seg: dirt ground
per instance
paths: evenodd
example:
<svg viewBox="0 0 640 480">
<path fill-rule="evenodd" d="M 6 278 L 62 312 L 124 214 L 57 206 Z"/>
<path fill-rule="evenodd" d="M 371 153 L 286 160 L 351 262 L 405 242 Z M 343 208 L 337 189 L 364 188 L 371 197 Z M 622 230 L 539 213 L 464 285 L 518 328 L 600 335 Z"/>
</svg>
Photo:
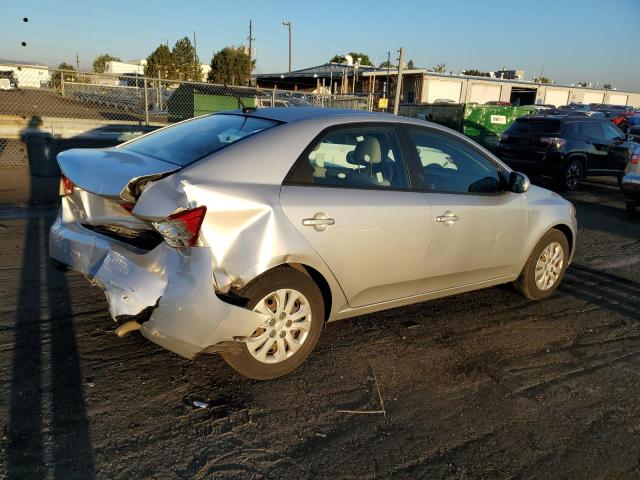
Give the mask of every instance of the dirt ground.
<svg viewBox="0 0 640 480">
<path fill-rule="evenodd" d="M 30 182 L 25 169 L 7 168 L 0 170 L 0 423 L 2 430 L 0 476 L 11 479 L 337 478 L 344 479 L 405 478 L 484 479 L 488 478 L 579 479 L 640 478 L 640 222 L 627 219 L 621 196 L 612 182 L 591 181 L 569 197 L 577 207 L 580 226 L 577 256 L 557 294 L 543 302 L 530 302 L 505 286 L 329 324 L 311 358 L 292 375 L 266 383 L 239 378 L 218 356 L 203 356 L 191 362 L 159 348 L 136 334 L 120 339 L 114 335 L 103 294 L 78 274 L 61 274 L 47 267 L 47 234 L 56 206 L 46 201 L 52 182 Z M 339 409 L 381 410 L 376 378 L 387 414 L 346 414 Z M 209 409 L 194 408 L 193 400 L 209 401 Z"/>
</svg>

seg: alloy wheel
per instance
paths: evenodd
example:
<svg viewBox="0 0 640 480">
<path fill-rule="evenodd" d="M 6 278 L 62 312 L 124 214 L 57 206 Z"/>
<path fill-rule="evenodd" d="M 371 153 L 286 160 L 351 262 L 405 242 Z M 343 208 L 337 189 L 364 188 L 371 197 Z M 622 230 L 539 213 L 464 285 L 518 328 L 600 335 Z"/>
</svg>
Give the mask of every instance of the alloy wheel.
<svg viewBox="0 0 640 480">
<path fill-rule="evenodd" d="M 576 189 L 582 177 L 582 168 L 579 162 L 572 162 L 567 169 L 565 177 L 566 185 L 570 190 Z"/>
<path fill-rule="evenodd" d="M 264 325 L 260 326 L 246 342 L 247 347 L 251 355 L 260 362 L 270 364 L 279 363 L 289 358 L 297 352 L 307 339 L 311 326 L 312 318 L 311 307 L 306 297 L 300 292 L 294 289 L 279 289 L 265 296 L 256 305 L 252 310 L 269 316 Z"/>
<path fill-rule="evenodd" d="M 557 281 L 561 274 L 564 263 L 564 253 L 562 245 L 557 242 L 552 242 L 543 249 L 536 263 L 535 272 L 535 282 L 537 287 L 543 291 L 550 289 Z"/>
</svg>

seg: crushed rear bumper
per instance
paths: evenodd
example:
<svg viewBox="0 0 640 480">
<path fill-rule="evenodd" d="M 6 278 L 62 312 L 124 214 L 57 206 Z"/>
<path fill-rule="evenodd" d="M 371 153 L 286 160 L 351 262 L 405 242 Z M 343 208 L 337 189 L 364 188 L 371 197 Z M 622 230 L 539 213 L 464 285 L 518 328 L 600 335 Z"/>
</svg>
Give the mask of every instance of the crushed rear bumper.
<svg viewBox="0 0 640 480">
<path fill-rule="evenodd" d="M 144 251 L 84 228 L 75 221 L 63 197 L 61 212 L 50 230 L 49 252 L 52 259 L 86 275 L 92 282 L 104 289 L 112 318 L 135 316 L 152 309 L 151 317 L 141 325 L 141 333 L 150 340 L 187 358 L 192 358 L 197 354 L 223 342 L 234 342 L 250 336 L 258 326 L 264 323 L 266 316 L 223 301 L 216 295 L 212 270 L 213 260 L 211 249 L 204 247 L 175 249 L 163 242 L 151 251 Z"/>
</svg>

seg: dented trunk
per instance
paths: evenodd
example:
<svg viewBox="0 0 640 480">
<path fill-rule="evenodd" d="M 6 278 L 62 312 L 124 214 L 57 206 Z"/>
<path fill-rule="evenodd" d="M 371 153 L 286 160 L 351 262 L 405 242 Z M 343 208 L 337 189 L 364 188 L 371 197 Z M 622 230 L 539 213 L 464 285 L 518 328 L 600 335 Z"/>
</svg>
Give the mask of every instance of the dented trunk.
<svg viewBox="0 0 640 480">
<path fill-rule="evenodd" d="M 147 180 L 157 180 L 180 169 L 180 166 L 128 150 L 113 148 L 105 149 L 76 149 L 65 151 L 58 155 L 58 160 L 62 173 L 76 185 L 86 191 L 104 197 L 133 201 L 141 192 L 136 190 L 136 185 Z"/>
</svg>

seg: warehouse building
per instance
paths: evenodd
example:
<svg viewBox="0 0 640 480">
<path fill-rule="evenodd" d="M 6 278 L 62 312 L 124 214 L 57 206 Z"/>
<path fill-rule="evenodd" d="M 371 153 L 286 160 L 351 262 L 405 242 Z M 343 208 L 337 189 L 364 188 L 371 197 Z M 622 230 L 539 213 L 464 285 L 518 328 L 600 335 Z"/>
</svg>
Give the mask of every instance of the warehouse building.
<svg viewBox="0 0 640 480">
<path fill-rule="evenodd" d="M 614 90 L 535 83 L 530 81 L 515 79 L 506 79 L 435 73 L 422 69 L 404 70 L 401 97 L 401 103 L 433 103 L 439 101 L 451 101 L 457 103 L 466 103 L 509 102 L 516 105 L 548 104 L 558 106 L 574 103 L 600 103 L 640 107 L 640 93 Z M 376 71 L 362 72 L 358 92 L 382 92 L 382 82 L 386 81 L 386 76 Z M 393 72 L 391 84 L 393 86 L 397 77 L 397 72 Z"/>
</svg>

